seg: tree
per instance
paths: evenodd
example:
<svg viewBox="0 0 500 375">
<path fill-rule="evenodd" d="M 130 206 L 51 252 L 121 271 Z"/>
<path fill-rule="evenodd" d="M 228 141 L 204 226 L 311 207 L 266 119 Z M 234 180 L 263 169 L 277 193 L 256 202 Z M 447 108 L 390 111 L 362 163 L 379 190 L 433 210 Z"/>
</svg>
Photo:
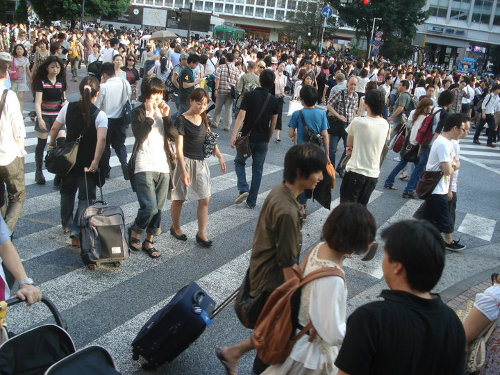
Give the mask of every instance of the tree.
<svg viewBox="0 0 500 375">
<path fill-rule="evenodd" d="M 314 47 L 318 46 L 320 42 L 324 18 L 321 14 L 322 4 L 318 2 L 299 2 L 297 13 L 290 12 L 287 18 L 288 22 L 284 29 L 284 32 L 294 36 L 296 38 L 301 37 L 303 41 L 307 41 L 310 46 Z M 333 18 L 329 18 L 327 21 L 327 28 L 325 31 L 325 36 L 328 33 L 333 33 L 335 28 L 335 22 Z"/>
<path fill-rule="evenodd" d="M 6 23 L 8 22 L 7 11 L 8 7 L 7 4 L 7 0 L 0 0 L 0 23 Z"/>
<path fill-rule="evenodd" d="M 32 0 L 31 2 L 34 10 L 43 22 L 48 23 L 51 21 L 63 19 L 75 21 L 81 17 L 81 12 L 82 0 Z M 130 0 L 85 0 L 85 14 L 96 18 L 101 17 L 106 18 L 110 18 L 122 15 L 129 5 Z"/>
<path fill-rule="evenodd" d="M 14 20 L 18 23 L 26 24 L 28 22 L 27 11 L 27 1 L 25 0 L 20 0 L 18 3 L 15 13 L 14 18 Z"/>
<path fill-rule="evenodd" d="M 376 22 L 376 29 L 383 31 L 381 53 L 390 59 L 396 58 L 404 58 L 411 56 L 411 42 L 417 30 L 417 25 L 421 24 L 426 20 L 428 16 L 427 12 L 422 10 L 427 0 L 370 0 L 370 3 L 365 5 L 361 0 L 351 0 L 353 2 L 343 3 L 339 0 L 329 0 L 333 7 L 338 10 L 340 19 L 344 23 L 356 29 L 356 33 L 358 37 L 362 36 L 369 42 L 374 18 L 382 18 Z"/>
</svg>

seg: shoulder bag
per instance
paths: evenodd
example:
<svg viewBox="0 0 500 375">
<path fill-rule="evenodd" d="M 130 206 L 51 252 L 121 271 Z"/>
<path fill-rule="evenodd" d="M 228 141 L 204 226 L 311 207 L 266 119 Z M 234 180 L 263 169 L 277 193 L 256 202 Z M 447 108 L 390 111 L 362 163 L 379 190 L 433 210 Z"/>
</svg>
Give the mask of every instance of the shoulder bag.
<svg viewBox="0 0 500 375">
<path fill-rule="evenodd" d="M 442 171 L 424 171 L 421 176 L 417 184 L 416 189 L 417 196 L 421 199 L 428 199 L 439 182 L 443 175 Z"/>
<path fill-rule="evenodd" d="M 307 142 L 315 144 L 319 146 L 323 146 L 323 140 L 322 136 L 318 133 L 317 133 L 309 126 L 306 123 L 302 110 L 299 111 L 301 118 L 302 124 L 303 142 Z"/>
<path fill-rule="evenodd" d="M 51 173 L 61 176 L 65 176 L 71 171 L 75 164 L 79 147 L 79 143 L 82 137 L 83 131 L 79 137 L 72 141 L 67 141 L 51 150 L 48 151 L 45 158 L 45 165 L 47 170 Z"/>
<path fill-rule="evenodd" d="M 252 129 L 244 136 L 240 133 L 235 142 L 236 151 L 239 157 L 247 158 L 251 156 L 252 154 L 249 144 L 250 136 Z M 266 109 L 271 96 L 272 94 L 268 93 L 265 101 L 257 117 L 254 121 L 254 125 L 259 121 L 265 109 Z"/>
<path fill-rule="evenodd" d="M 10 79 L 14 81 L 19 79 L 19 68 L 15 66 L 15 58 L 12 59 L 12 64 L 9 68 L 10 71 L 12 71 L 12 73 L 9 73 L 9 75 Z"/>
<path fill-rule="evenodd" d="M 239 95 L 238 91 L 235 85 L 230 85 L 230 94 L 232 99 L 237 99 Z M 228 70 L 228 82 L 230 81 L 231 75 L 230 69 L 228 64 L 226 64 L 226 66 Z"/>
<path fill-rule="evenodd" d="M 205 123 L 206 131 L 205 140 L 203 146 L 204 157 L 207 158 L 213 155 L 214 155 L 217 145 L 217 140 L 219 136 L 217 133 L 211 131 L 208 124 L 208 121 L 204 121 Z"/>
</svg>

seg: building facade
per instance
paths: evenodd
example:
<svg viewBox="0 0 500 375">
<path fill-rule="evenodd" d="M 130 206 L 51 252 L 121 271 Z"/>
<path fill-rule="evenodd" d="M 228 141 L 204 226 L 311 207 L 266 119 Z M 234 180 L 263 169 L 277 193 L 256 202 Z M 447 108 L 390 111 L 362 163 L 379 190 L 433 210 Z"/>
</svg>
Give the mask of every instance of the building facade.
<svg viewBox="0 0 500 375">
<path fill-rule="evenodd" d="M 439 64 L 446 64 L 467 57 L 476 58 L 480 70 L 484 70 L 488 66 L 498 71 L 500 64 L 500 0 L 427 0 L 425 9 L 429 11 L 429 17 L 424 24 L 419 25 L 414 45 L 425 46 L 426 59 L 431 62 Z"/>
</svg>

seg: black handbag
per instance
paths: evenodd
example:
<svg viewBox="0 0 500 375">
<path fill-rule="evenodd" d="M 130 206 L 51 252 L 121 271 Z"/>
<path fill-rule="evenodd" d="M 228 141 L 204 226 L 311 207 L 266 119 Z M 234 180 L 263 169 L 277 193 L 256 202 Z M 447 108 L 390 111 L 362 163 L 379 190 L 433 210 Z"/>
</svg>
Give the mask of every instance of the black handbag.
<svg viewBox="0 0 500 375">
<path fill-rule="evenodd" d="M 251 329 L 253 329 L 262 310 L 270 294 L 269 292 L 264 292 L 254 298 L 250 294 L 250 289 L 249 270 L 247 270 L 245 277 L 239 289 L 235 300 L 234 309 L 238 318 L 244 327 Z"/>
<path fill-rule="evenodd" d="M 414 163 L 418 161 L 419 155 L 419 145 L 414 145 L 409 142 L 409 135 L 408 137 L 405 141 L 405 143 L 400 152 L 400 155 L 401 159 L 407 162 L 411 162 Z"/>
<path fill-rule="evenodd" d="M 79 143 L 82 137 L 82 133 L 78 138 L 73 141 L 67 141 L 63 144 L 58 146 L 51 150 L 47 152 L 45 159 L 45 165 L 48 172 L 61 176 L 66 176 L 72 169 L 76 163 L 77 155 L 79 147 Z"/>
<path fill-rule="evenodd" d="M 311 127 L 306 124 L 304 116 L 302 110 L 299 111 L 301 117 L 302 125 L 303 141 L 315 144 L 319 146 L 323 146 L 323 140 L 322 136 L 318 133 L 315 132 Z"/>
<path fill-rule="evenodd" d="M 237 99 L 239 95 L 238 91 L 235 85 L 230 85 L 230 94 L 232 99 Z M 226 64 L 228 71 L 228 81 L 230 78 L 230 69 L 228 64 Z"/>
<path fill-rule="evenodd" d="M 211 131 L 208 126 L 206 127 L 206 131 L 205 140 L 203 146 L 204 157 L 207 158 L 213 155 L 214 155 L 217 145 L 217 140 L 219 136 L 217 133 Z"/>
</svg>

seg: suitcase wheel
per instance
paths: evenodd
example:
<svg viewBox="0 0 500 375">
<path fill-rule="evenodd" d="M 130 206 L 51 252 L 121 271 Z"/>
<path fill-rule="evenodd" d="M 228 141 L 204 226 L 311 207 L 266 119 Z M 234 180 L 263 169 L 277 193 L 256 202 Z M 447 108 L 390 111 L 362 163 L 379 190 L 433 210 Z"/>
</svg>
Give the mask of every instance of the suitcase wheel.
<svg viewBox="0 0 500 375">
<path fill-rule="evenodd" d="M 95 270 L 97 267 L 97 265 L 95 264 L 88 264 L 87 266 L 89 270 Z"/>
<path fill-rule="evenodd" d="M 113 262 L 113 266 L 116 267 L 120 267 L 121 266 L 121 262 L 117 261 L 119 262 Z"/>
</svg>

